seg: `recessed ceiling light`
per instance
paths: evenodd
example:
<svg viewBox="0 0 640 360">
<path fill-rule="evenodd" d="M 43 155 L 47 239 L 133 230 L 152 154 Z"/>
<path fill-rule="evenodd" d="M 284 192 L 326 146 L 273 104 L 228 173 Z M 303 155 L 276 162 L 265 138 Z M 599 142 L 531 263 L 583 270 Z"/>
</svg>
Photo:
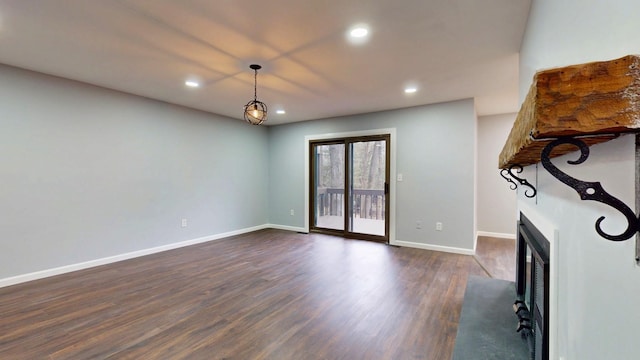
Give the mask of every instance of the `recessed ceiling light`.
<svg viewBox="0 0 640 360">
<path fill-rule="evenodd" d="M 185 81 L 185 83 L 186 86 L 195 88 L 200 86 L 201 85 L 197 82 L 192 80 Z"/>
<path fill-rule="evenodd" d="M 413 87 L 407 87 L 409 88 L 405 88 L 404 92 L 408 94 L 416 93 L 417 92 L 417 88 Z"/>
<path fill-rule="evenodd" d="M 348 41 L 354 45 L 358 45 L 363 44 L 367 42 L 369 38 L 370 32 L 368 25 L 362 23 L 351 26 L 348 30 L 345 35 Z"/>
<path fill-rule="evenodd" d="M 354 38 L 362 38 L 367 36 L 368 34 L 368 30 L 366 27 L 358 26 L 360 27 L 353 28 L 350 32 L 350 36 Z"/>
<path fill-rule="evenodd" d="M 277 110 L 276 113 L 279 114 L 285 114 L 286 112 L 285 110 L 279 109 L 281 110 Z"/>
</svg>

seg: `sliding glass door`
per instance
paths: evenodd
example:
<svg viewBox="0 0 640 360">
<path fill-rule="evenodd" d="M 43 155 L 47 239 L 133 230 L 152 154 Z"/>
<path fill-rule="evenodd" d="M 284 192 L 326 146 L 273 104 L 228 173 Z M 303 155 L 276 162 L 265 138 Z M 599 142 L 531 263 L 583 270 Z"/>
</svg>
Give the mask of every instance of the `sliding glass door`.
<svg viewBox="0 0 640 360">
<path fill-rule="evenodd" d="M 349 237 L 388 242 L 389 174 L 389 135 L 337 139 L 318 141 L 310 143 L 311 165 L 311 181 L 310 222 L 312 231 L 331 233 Z"/>
<path fill-rule="evenodd" d="M 344 205 L 345 191 L 345 143 L 323 143 L 313 145 L 315 158 L 315 183 L 313 187 L 315 194 L 316 203 L 314 207 L 315 210 L 313 226 L 317 228 L 329 229 L 341 231 L 345 229 Z"/>
</svg>

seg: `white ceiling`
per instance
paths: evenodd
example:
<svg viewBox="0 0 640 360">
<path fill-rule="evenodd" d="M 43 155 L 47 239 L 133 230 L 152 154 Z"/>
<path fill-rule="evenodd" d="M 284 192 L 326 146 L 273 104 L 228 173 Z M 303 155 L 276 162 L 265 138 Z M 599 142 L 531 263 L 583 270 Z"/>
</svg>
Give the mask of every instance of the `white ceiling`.
<svg viewBox="0 0 640 360">
<path fill-rule="evenodd" d="M 253 99 L 253 72 L 248 66 L 256 62 L 264 67 L 258 74 L 258 99 L 268 104 L 270 112 L 266 125 L 399 108 L 474 97 L 479 116 L 518 111 L 518 54 L 529 10 L 530 0 L 139 0 L 0 0 L 0 63 L 28 69 L 240 119 L 244 104 Z M 364 44 L 353 45 L 345 35 L 351 26 L 358 23 L 368 24 L 371 36 Z M 184 82 L 192 77 L 204 83 L 197 89 L 185 87 Z M 419 91 L 409 96 L 402 91 L 406 85 L 416 85 Z M 285 116 L 274 113 L 279 107 L 286 110 Z"/>
</svg>

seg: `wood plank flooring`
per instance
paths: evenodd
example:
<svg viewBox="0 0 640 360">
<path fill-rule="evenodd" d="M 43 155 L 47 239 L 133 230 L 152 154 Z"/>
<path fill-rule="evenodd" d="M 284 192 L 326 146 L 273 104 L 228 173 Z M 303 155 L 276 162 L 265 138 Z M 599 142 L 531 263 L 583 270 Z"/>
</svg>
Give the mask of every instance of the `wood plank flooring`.
<svg viewBox="0 0 640 360">
<path fill-rule="evenodd" d="M 451 359 L 467 277 L 471 274 L 487 276 L 473 257 L 385 245 L 318 234 L 302 234 L 270 229 L 0 289 L 0 359 L 382 359 Z"/>
<path fill-rule="evenodd" d="M 477 241 L 475 257 L 479 263 L 487 272 L 493 278 L 511 281 L 515 281 L 516 263 L 515 240 L 511 239 L 507 239 L 490 237 L 479 237 Z"/>
</svg>

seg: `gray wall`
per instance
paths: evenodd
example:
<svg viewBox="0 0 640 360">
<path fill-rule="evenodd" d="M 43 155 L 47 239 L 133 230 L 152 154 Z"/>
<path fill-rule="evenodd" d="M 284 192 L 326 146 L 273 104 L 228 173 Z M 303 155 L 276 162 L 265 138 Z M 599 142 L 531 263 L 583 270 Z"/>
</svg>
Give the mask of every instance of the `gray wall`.
<svg viewBox="0 0 640 360">
<path fill-rule="evenodd" d="M 268 220 L 267 211 L 268 137 L 266 128 L 249 126 L 243 122 L 6 66 L 0 66 L 0 215 L 0 279 L 33 272 L 265 224 Z M 179 226 L 182 218 L 189 220 L 186 229 Z"/>
<path fill-rule="evenodd" d="M 478 233 L 488 235 L 511 236 L 515 237 L 517 214 L 516 207 L 517 201 L 515 192 L 511 190 L 508 184 L 500 175 L 498 167 L 498 157 L 513 125 L 517 113 L 478 117 L 478 148 L 477 209 Z"/>
<path fill-rule="evenodd" d="M 476 120 L 473 100 L 468 100 L 383 112 L 270 127 L 253 127 L 239 121 L 33 72 L 0 65 L 0 145 L 0 215 L 0 280 L 13 277 L 212 236 L 269 224 L 301 228 L 304 224 L 304 136 L 385 128 L 397 128 L 397 171 L 405 176 L 397 185 L 396 240 L 411 244 L 471 250 L 474 245 L 474 187 Z M 444 222 L 444 232 L 435 232 L 435 221 Z M 179 226 L 182 218 L 189 220 L 186 229 Z M 424 223 L 423 229 L 416 229 L 416 220 Z"/>
<path fill-rule="evenodd" d="M 397 173 L 402 173 L 405 181 L 397 182 L 397 225 L 396 240 L 409 243 L 431 245 L 470 250 L 474 248 L 474 186 L 476 126 L 476 118 L 473 99 L 376 113 L 273 126 L 269 128 L 269 219 L 272 224 L 302 228 L 304 224 L 304 158 L 305 136 L 388 128 L 397 128 Z M 434 231 L 437 220 L 443 222 L 445 228 L 440 232 Z M 416 221 L 423 221 L 424 229 L 416 229 Z M 290 208 L 295 210 L 294 217 L 289 214 Z"/>
</svg>

